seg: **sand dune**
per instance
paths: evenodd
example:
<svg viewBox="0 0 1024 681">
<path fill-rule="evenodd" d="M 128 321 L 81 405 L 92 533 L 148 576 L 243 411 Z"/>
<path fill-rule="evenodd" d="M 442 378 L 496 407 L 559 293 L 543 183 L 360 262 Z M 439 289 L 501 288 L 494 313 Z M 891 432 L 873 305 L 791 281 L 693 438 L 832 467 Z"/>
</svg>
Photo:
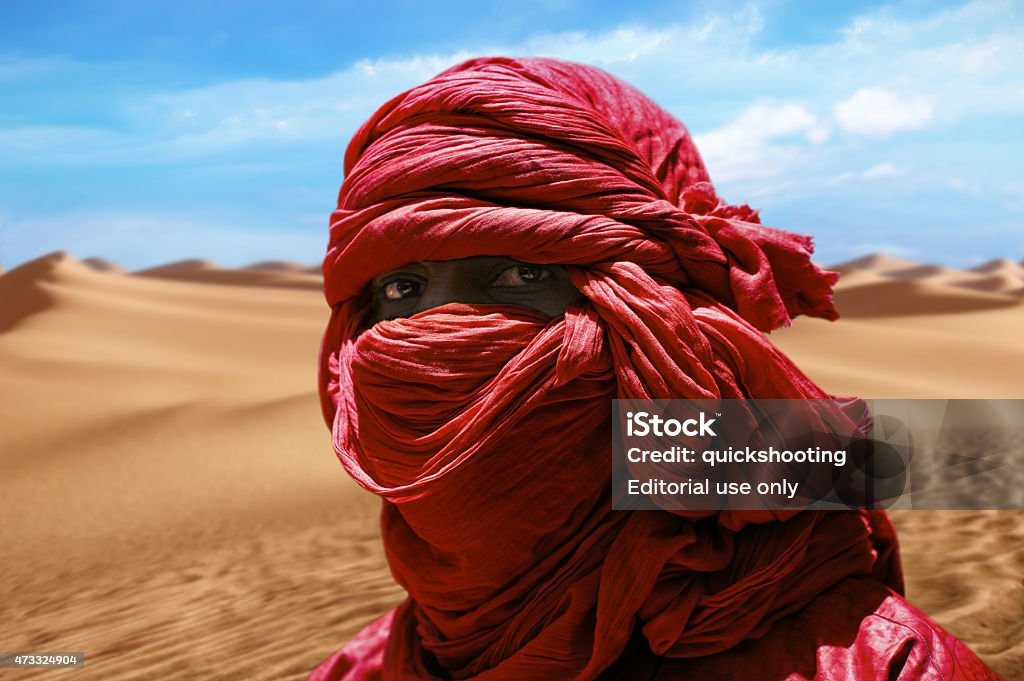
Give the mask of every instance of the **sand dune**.
<svg viewBox="0 0 1024 681">
<path fill-rule="evenodd" d="M 937 265 L 924 264 L 903 268 L 892 269 L 885 272 L 885 276 L 892 279 L 905 280 L 920 280 L 929 279 L 935 282 L 941 280 L 947 280 L 962 274 L 962 272 L 953 268 Z"/>
<path fill-rule="evenodd" d="M 1024 263 L 1019 264 L 1003 258 L 997 258 L 972 268 L 971 271 L 987 274 L 1005 273 L 1020 277 L 1024 277 Z"/>
<path fill-rule="evenodd" d="M 286 272 L 293 273 L 321 274 L 319 266 L 310 266 L 288 261 L 274 260 L 264 261 L 251 264 L 240 269 L 247 271 Z"/>
<path fill-rule="evenodd" d="M 1005 259 L 994 259 L 969 270 L 982 276 L 976 279 L 962 279 L 958 285 L 993 292 L 1001 292 L 1024 296 L 1024 266 Z"/>
<path fill-rule="evenodd" d="M 45 287 L 48 277 L 55 266 L 68 256 L 64 253 L 54 253 L 16 268 L 0 277 L 0 317 L 0 333 L 8 330 L 23 318 L 42 311 L 52 306 L 55 302 L 52 296 L 48 294 Z"/>
<path fill-rule="evenodd" d="M 318 272 L 311 272 L 309 267 L 276 261 L 270 261 L 241 269 L 226 269 L 210 261 L 202 260 L 185 260 L 133 272 L 134 276 L 200 283 L 207 283 L 246 286 L 277 287 L 322 290 L 322 280 Z"/>
<path fill-rule="evenodd" d="M 229 271 L 206 261 L 187 261 L 135 274 L 53 253 L 0 276 L 0 399 L 5 423 L 0 430 L 0 540 L 3 544 L 0 638 L 5 649 L 86 651 L 85 669 L 0 671 L 0 678 L 63 679 L 304 679 L 309 669 L 368 621 L 401 599 L 386 567 L 378 539 L 376 501 L 349 480 L 333 457 L 315 393 L 316 354 L 326 313 L 316 274 L 291 263 L 261 263 Z M 1022 300 L 998 291 L 950 284 L 946 270 L 911 279 L 888 276 L 920 265 L 879 255 L 846 264 L 837 299 L 845 318 L 836 324 L 802 319 L 771 337 L 830 392 L 878 397 L 1024 397 L 1018 369 L 1024 365 L 1024 310 Z M 1008 679 L 1024 679 L 1024 512 L 897 512 L 910 598 L 968 643 Z M 984 270 L 954 272 L 968 279 L 1017 276 L 1003 263 Z"/>
<path fill-rule="evenodd" d="M 1015 295 L 1024 291 L 1024 278 L 1019 278 L 1010 274 L 998 273 L 974 279 L 958 279 L 950 282 L 953 286 L 993 293 L 1004 293 Z"/>
<path fill-rule="evenodd" d="M 890 271 L 904 270 L 919 265 L 911 261 L 883 254 L 874 253 L 846 262 L 830 266 L 828 269 L 844 272 L 851 270 L 868 270 L 880 274 L 884 274 Z"/>
<path fill-rule="evenodd" d="M 95 257 L 82 259 L 82 264 L 101 272 L 125 272 L 126 269 L 106 259 Z"/>
<path fill-rule="evenodd" d="M 1024 314 L 1020 299 L 1015 296 L 947 284 L 916 281 L 888 281 L 884 280 L 839 288 L 835 294 L 835 304 L 841 315 L 851 318 L 962 313 L 986 309 L 1017 308 L 1019 313 Z"/>
<path fill-rule="evenodd" d="M 1003 259 L 997 259 L 968 270 L 918 263 L 875 254 L 828 268 L 841 272 L 836 291 L 836 306 L 845 317 L 877 317 L 958 313 L 987 309 L 1012 308 L 1024 300 L 1024 267 Z"/>
</svg>

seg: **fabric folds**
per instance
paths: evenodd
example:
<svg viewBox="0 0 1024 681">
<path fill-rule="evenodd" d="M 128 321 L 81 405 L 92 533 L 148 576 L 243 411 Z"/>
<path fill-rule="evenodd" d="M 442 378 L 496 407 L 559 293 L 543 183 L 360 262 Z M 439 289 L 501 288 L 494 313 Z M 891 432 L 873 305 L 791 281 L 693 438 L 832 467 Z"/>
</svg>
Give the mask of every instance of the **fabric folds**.
<svg viewBox="0 0 1024 681">
<path fill-rule="evenodd" d="M 891 599 L 902 589 L 895 532 L 882 512 L 612 512 L 610 400 L 617 398 L 826 398 L 763 334 L 801 314 L 835 318 L 830 289 L 837 276 L 810 263 L 811 239 L 762 226 L 755 210 L 721 201 L 684 126 L 635 89 L 592 67 L 542 59 L 484 58 L 463 63 L 386 103 L 352 139 L 324 266 L 325 294 L 333 309 L 321 350 L 320 398 L 338 458 L 359 484 L 383 498 L 382 538 L 392 573 L 410 597 L 318 668 L 311 679 L 597 679 L 638 649 L 669 660 L 706 660 L 765 638 L 827 594 L 861 583 Z M 582 297 L 555 320 L 515 306 L 452 303 L 405 318 L 367 324 L 366 286 L 373 277 L 410 262 L 480 256 L 504 255 L 528 262 L 565 265 Z M 874 652 L 882 669 L 897 651 Z"/>
</svg>

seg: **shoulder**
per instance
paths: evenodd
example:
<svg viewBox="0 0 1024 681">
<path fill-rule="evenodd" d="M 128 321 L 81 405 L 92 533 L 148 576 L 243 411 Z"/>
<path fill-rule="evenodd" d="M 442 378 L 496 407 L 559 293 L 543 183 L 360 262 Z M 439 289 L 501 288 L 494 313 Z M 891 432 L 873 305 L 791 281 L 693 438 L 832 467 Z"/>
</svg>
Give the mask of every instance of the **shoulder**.
<svg viewBox="0 0 1024 681">
<path fill-rule="evenodd" d="M 971 650 L 898 594 L 871 578 L 850 578 L 822 594 L 802 610 L 776 622 L 761 638 L 748 640 L 721 654 L 688 660 L 665 660 L 656 678 L 660 681 L 688 678 L 741 679 L 748 681 L 760 679 L 785 679 L 789 681 L 845 681 L 851 679 L 867 681 L 996 681 L 1000 679 Z"/>
</svg>

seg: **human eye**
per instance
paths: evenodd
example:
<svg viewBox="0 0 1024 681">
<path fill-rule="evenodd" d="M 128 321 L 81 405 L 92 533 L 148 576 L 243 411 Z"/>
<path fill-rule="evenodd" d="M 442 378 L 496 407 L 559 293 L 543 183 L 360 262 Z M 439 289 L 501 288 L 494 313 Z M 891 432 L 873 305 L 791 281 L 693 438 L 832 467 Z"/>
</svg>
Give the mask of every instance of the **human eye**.
<svg viewBox="0 0 1024 681">
<path fill-rule="evenodd" d="M 518 264 L 502 270 L 489 286 L 493 288 L 514 288 L 542 282 L 553 276 L 551 270 L 542 266 L 530 264 Z"/>
<path fill-rule="evenodd" d="M 424 286 L 423 282 L 417 278 L 409 276 L 396 276 L 386 280 L 379 285 L 378 290 L 378 294 L 381 299 L 388 301 L 397 301 L 422 295 Z"/>
</svg>

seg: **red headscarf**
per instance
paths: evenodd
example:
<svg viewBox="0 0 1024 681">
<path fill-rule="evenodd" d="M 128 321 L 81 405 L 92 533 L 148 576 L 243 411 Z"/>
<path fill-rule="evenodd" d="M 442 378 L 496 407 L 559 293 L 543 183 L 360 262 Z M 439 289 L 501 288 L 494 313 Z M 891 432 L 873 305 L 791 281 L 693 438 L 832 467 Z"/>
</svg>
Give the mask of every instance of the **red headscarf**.
<svg viewBox="0 0 1024 681">
<path fill-rule="evenodd" d="M 593 67 L 544 59 L 485 58 L 463 63 L 386 103 L 356 134 L 346 154 L 345 172 L 324 267 L 326 297 L 334 310 L 321 347 L 321 399 L 339 459 L 360 484 L 383 498 L 383 542 L 393 574 L 410 596 L 402 606 L 366 630 L 349 651 L 378 650 L 364 659 L 353 653 L 344 667 L 351 676 L 382 671 L 387 679 L 428 678 L 443 672 L 457 679 L 594 678 L 621 657 L 639 634 L 657 655 L 683 658 L 711 655 L 758 636 L 847 577 L 864 574 L 901 588 L 894 533 L 883 513 L 727 512 L 716 513 L 618 512 L 610 510 L 610 401 L 614 398 L 819 398 L 827 396 L 762 335 L 802 313 L 832 319 L 831 287 L 837 276 L 812 265 L 810 238 L 761 226 L 755 210 L 722 203 L 684 126 L 632 87 Z M 563 264 L 583 296 L 554 321 L 511 306 L 453 304 L 366 328 L 365 287 L 374 276 L 411 262 L 500 254 L 533 263 Z"/>
</svg>

